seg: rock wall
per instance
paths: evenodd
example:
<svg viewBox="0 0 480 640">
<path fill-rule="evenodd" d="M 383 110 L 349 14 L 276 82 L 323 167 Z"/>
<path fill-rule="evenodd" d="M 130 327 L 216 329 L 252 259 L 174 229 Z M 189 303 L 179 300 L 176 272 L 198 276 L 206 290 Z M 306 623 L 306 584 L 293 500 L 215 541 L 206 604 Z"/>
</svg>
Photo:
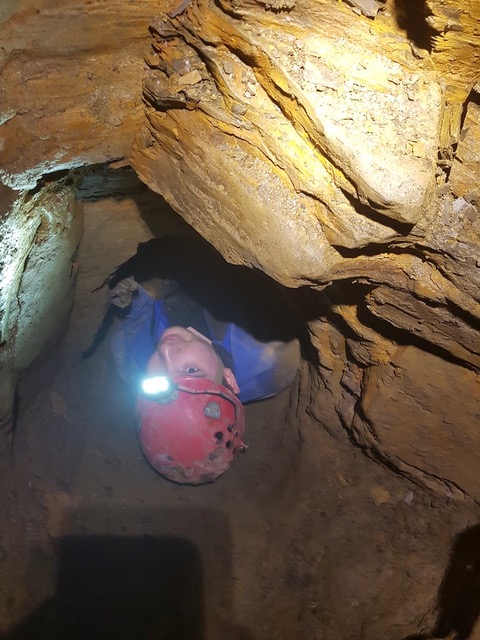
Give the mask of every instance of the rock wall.
<svg viewBox="0 0 480 640">
<path fill-rule="evenodd" d="M 2 81 L 0 88 L 0 115 L 2 146 L 0 180 L 12 189 L 23 190 L 34 188 L 41 177 L 54 171 L 109 161 L 128 155 L 135 132 L 143 116 L 141 90 L 144 64 L 143 57 L 148 39 L 148 23 L 158 9 L 158 2 L 131 3 L 127 2 L 91 3 L 71 1 L 59 3 L 54 0 L 35 2 L 35 7 L 18 10 L 1 25 L 2 47 L 0 58 Z"/>
<path fill-rule="evenodd" d="M 81 212 L 74 198 L 81 179 L 80 175 L 64 176 L 71 169 L 115 161 L 129 154 L 135 133 L 143 117 L 142 98 L 143 58 L 149 37 L 148 25 L 158 8 L 158 3 L 102 3 L 67 2 L 22 0 L 14 3 L 7 2 L 0 10 L 1 68 L 0 99 L 0 309 L 1 317 L 0 364 L 2 372 L 0 390 L 0 420 L 4 431 L 11 427 L 14 389 L 20 372 L 45 350 L 66 320 L 73 294 L 72 259 L 81 236 Z"/>
<path fill-rule="evenodd" d="M 2 242 L 0 322 L 0 438 L 12 427 L 14 395 L 19 375 L 37 358 L 45 353 L 46 349 L 56 341 L 66 326 L 73 301 L 74 285 L 76 273 L 75 254 L 82 234 L 82 209 L 76 198 L 77 185 L 74 179 L 68 178 L 45 185 L 36 193 L 14 197 L 8 215 L 1 219 Z M 0 445 L 6 446 L 6 442 L 2 440 Z"/>
<path fill-rule="evenodd" d="M 43 185 L 42 175 L 108 162 L 114 167 L 130 161 L 139 176 L 231 261 L 259 268 L 289 288 L 310 289 L 304 297 L 291 292 L 308 324 L 319 360 L 304 385 L 307 410 L 333 432 L 342 425 L 365 451 L 448 496 L 480 498 L 480 478 L 473 463 L 480 450 L 477 404 L 480 352 L 478 164 L 480 155 L 478 11 L 475 0 L 463 0 L 452 7 L 439 0 L 418 3 L 366 0 L 277 0 L 270 2 L 247 0 L 193 0 L 140 3 L 54 2 L 47 1 L 33 9 L 27 1 L 21 13 L 2 12 L 1 160 L 0 179 L 4 186 L 0 199 L 3 271 L 31 235 L 28 208 L 15 206 Z M 1 305 L 8 315 L 16 289 L 2 286 Z M 2 358 L 8 368 L 18 347 L 2 345 Z M 18 258 L 13 279 L 19 285 L 25 262 Z M 15 238 L 6 231 L 19 214 Z M 33 330 L 25 324 L 24 337 Z"/>
<path fill-rule="evenodd" d="M 267 3 L 238 0 L 214 2 L 199 0 L 173 5 L 151 25 L 152 46 L 144 88 L 147 122 L 133 149 L 132 162 L 139 176 L 153 189 L 163 194 L 176 210 L 230 260 L 258 267 L 290 288 L 306 286 L 323 292 L 305 312 L 320 359 L 309 409 L 321 423 L 333 425 L 337 414 L 354 439 L 369 453 L 446 495 L 480 497 L 480 479 L 474 462 L 480 452 L 478 405 L 480 350 L 478 171 L 479 151 L 478 103 L 479 41 L 474 2 L 464 1 L 454 10 L 439 2 L 429 2 L 424 15 L 417 14 L 419 5 L 321 1 Z"/>
</svg>

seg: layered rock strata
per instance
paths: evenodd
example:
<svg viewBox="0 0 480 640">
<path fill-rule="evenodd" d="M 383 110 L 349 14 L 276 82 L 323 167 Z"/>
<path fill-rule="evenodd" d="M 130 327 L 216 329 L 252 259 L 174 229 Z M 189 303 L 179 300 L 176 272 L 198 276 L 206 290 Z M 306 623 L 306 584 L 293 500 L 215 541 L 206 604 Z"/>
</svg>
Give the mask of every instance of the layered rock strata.
<svg viewBox="0 0 480 640">
<path fill-rule="evenodd" d="M 480 447 L 477 425 L 480 353 L 479 326 L 478 108 L 479 40 L 474 3 L 465 1 L 454 10 L 439 2 L 430 2 L 424 15 L 399 13 L 398 4 L 376 5 L 376 10 L 329 1 L 280 3 L 199 0 L 175 5 L 151 24 L 152 46 L 144 88 L 147 122 L 133 150 L 132 162 L 140 178 L 160 194 L 231 261 L 257 266 L 288 287 L 306 286 L 323 292 L 310 328 L 321 359 L 310 410 L 324 423 L 332 405 L 347 430 L 365 450 L 447 495 L 480 497 L 480 479 L 474 462 Z"/>
</svg>

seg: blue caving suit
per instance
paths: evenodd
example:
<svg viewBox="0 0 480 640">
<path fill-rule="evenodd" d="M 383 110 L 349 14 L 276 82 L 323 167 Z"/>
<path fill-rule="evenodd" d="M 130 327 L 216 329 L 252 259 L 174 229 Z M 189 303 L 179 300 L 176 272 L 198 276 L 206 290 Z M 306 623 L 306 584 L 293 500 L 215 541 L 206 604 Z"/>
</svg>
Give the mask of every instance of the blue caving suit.
<svg viewBox="0 0 480 640">
<path fill-rule="evenodd" d="M 228 363 L 222 358 L 225 366 L 232 368 L 240 389 L 239 398 L 242 403 L 268 398 L 277 394 L 290 385 L 294 378 L 298 367 L 300 355 L 298 340 L 287 343 L 279 341 L 263 342 L 257 340 L 241 327 L 231 322 L 224 323 L 223 334 L 218 340 L 215 336 L 215 321 L 206 309 L 198 307 L 202 321 L 184 322 L 184 326 L 192 326 L 213 341 L 213 345 L 223 347 L 230 356 Z M 154 299 L 139 285 L 132 300 L 128 314 L 117 327 L 112 338 L 112 351 L 117 369 L 121 377 L 131 385 L 137 387 L 146 370 L 148 361 L 155 350 L 163 331 L 170 326 L 181 324 L 169 321 L 168 310 L 168 301 Z"/>
</svg>

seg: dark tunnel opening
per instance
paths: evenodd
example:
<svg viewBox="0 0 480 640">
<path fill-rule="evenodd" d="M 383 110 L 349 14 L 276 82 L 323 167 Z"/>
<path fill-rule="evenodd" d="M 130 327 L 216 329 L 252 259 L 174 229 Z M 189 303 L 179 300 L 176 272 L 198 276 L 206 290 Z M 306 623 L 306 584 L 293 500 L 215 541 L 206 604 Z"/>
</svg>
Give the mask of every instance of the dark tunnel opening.
<svg viewBox="0 0 480 640">
<path fill-rule="evenodd" d="M 158 195 L 151 192 L 142 184 L 131 169 L 102 172 L 94 172 L 83 181 L 79 189 L 79 197 L 86 201 L 100 200 L 104 191 L 114 191 L 116 199 L 120 200 L 127 195 L 132 196 L 141 219 L 147 227 L 150 239 L 139 243 L 134 252 L 124 262 L 115 264 L 115 269 L 102 280 L 100 276 L 98 285 L 94 290 L 111 290 L 122 280 L 132 277 L 152 291 L 152 296 L 172 298 L 179 290 L 184 293 L 192 305 L 201 305 L 220 322 L 232 322 L 241 326 L 257 339 L 265 342 L 275 340 L 288 341 L 296 338 L 300 341 L 303 357 L 314 364 L 318 361 L 308 335 L 307 321 L 297 300 L 302 297 L 296 291 L 287 289 L 258 269 L 227 263 L 217 250 L 193 229 Z M 86 351 L 87 358 L 95 350 L 97 343 L 107 330 L 111 319 L 107 316 L 104 327 L 100 326 L 97 337 Z M 181 313 L 176 313 L 179 323 L 186 322 Z M 120 310 L 119 315 L 127 312 Z"/>
</svg>

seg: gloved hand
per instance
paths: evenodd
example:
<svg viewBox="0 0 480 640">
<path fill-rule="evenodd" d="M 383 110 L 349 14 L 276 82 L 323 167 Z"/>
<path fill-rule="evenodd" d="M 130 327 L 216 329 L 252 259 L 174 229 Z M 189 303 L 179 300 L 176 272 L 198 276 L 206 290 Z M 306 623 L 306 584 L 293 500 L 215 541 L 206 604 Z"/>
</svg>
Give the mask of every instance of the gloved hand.
<svg viewBox="0 0 480 640">
<path fill-rule="evenodd" d="M 110 294 L 111 304 L 112 304 L 120 308 L 125 308 L 130 305 L 134 293 L 139 286 L 133 277 L 123 279 L 119 282 L 111 289 Z"/>
</svg>

